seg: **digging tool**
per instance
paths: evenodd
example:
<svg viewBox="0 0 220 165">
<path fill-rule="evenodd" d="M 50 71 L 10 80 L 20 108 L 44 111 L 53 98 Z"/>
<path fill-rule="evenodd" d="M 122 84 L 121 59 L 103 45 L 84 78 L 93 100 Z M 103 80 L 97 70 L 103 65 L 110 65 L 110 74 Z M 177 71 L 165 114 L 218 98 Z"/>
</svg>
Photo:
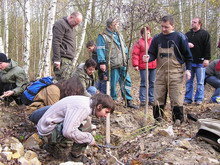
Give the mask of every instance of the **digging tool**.
<svg viewBox="0 0 220 165">
<path fill-rule="evenodd" d="M 146 62 L 146 104 L 144 113 L 147 119 L 148 114 L 147 116 L 148 110 L 148 89 L 149 91 L 148 86 L 149 86 L 148 77 L 149 73 L 148 72 L 148 62 Z M 148 45 L 149 47 L 148 43 L 148 39 L 147 30 L 145 26 L 144 30 L 144 34 L 145 44 L 145 54 L 148 55 Z"/>
</svg>

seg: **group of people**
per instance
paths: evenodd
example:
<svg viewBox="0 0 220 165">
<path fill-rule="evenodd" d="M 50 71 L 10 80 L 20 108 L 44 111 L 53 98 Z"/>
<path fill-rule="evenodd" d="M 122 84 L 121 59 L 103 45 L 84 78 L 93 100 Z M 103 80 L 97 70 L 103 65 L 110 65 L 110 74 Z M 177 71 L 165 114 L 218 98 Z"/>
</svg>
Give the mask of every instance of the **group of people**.
<svg viewBox="0 0 220 165">
<path fill-rule="evenodd" d="M 91 115 L 98 117 L 106 117 L 108 113 L 113 113 L 117 96 L 117 83 L 120 84 L 121 95 L 125 101 L 125 106 L 135 109 L 139 108 L 132 103 L 132 99 L 131 91 L 132 85 L 130 76 L 128 72 L 128 61 L 130 57 L 123 37 L 119 30 L 119 18 L 109 18 L 106 22 L 106 27 L 103 32 L 98 35 L 96 42 L 92 40 L 87 43 L 86 46 L 91 55 L 85 62 L 78 65 L 76 69 L 72 65 L 75 55 L 76 48 L 75 43 L 75 27 L 82 22 L 84 16 L 79 12 L 73 12 L 72 14 L 55 22 L 53 29 L 53 38 L 52 43 L 54 71 L 55 77 L 58 82 L 42 89 L 35 97 L 34 101 L 29 107 L 31 111 L 29 119 L 37 125 L 38 132 L 45 144 L 44 149 L 51 153 L 54 157 L 67 160 L 75 160 L 84 162 L 91 161 L 81 154 L 85 149 L 87 145 L 97 145 L 91 133 Z M 220 103 L 220 60 L 215 60 L 208 64 L 211 57 L 210 46 L 210 38 L 209 33 L 201 28 L 202 24 L 201 19 L 197 17 L 192 20 L 192 29 L 185 34 L 174 31 L 174 19 L 170 14 L 161 18 L 161 26 L 162 32 L 152 38 L 150 27 L 143 27 L 140 31 L 140 38 L 134 45 L 132 51 L 132 64 L 135 70 L 140 72 L 140 87 L 139 94 L 140 106 L 145 106 L 147 101 L 149 101 L 149 105 L 153 106 L 153 116 L 157 121 L 161 121 L 164 117 L 164 111 L 166 104 L 168 94 L 170 98 L 173 122 L 180 123 L 184 121 L 184 114 L 183 105 L 192 103 L 201 104 L 204 98 L 204 88 L 205 80 L 216 89 L 210 101 Z M 17 104 L 22 104 L 21 95 L 28 83 L 27 76 L 22 68 L 18 66 L 12 59 L 8 59 L 5 54 L 0 53 L 0 98 L 10 104 L 11 101 L 15 100 Z M 197 91 L 193 99 L 193 83 L 195 75 L 197 80 Z M 146 97 L 146 81 L 149 81 L 149 87 L 148 94 Z M 186 81 L 186 90 L 184 99 L 184 78 Z M 94 74 L 97 69 L 98 81 Z M 110 96 L 106 94 L 109 88 Z M 107 87 L 109 80 L 110 88 Z M 145 76 L 148 71 L 148 77 Z"/>
</svg>

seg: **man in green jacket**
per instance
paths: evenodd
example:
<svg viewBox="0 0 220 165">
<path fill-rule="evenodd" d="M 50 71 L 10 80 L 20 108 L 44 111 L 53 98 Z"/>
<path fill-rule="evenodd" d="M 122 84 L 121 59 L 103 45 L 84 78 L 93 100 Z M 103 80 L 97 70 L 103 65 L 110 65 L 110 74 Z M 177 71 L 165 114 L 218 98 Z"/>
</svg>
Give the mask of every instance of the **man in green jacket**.
<svg viewBox="0 0 220 165">
<path fill-rule="evenodd" d="M 18 105 L 21 105 L 22 104 L 21 99 L 22 92 L 23 92 L 25 88 L 27 83 L 28 83 L 28 79 L 24 69 L 23 69 L 17 65 L 17 63 L 11 59 L 8 59 L 6 55 L 4 53 L 0 53 L 0 94 L 1 98 L 4 98 L 4 102 L 5 100 L 7 105 L 9 105 L 14 99 Z"/>
</svg>

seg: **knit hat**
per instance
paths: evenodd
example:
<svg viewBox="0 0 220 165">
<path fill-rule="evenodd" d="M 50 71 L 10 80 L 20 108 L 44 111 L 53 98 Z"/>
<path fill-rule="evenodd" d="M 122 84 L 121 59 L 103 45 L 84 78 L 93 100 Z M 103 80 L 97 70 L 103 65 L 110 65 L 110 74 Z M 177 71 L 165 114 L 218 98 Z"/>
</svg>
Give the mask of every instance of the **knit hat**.
<svg viewBox="0 0 220 165">
<path fill-rule="evenodd" d="M 216 65 L 216 71 L 220 71 L 220 60 L 219 60 Z"/>
<path fill-rule="evenodd" d="M 4 53 L 0 53 L 0 62 L 8 62 L 9 60 L 8 61 L 7 57 Z"/>
</svg>

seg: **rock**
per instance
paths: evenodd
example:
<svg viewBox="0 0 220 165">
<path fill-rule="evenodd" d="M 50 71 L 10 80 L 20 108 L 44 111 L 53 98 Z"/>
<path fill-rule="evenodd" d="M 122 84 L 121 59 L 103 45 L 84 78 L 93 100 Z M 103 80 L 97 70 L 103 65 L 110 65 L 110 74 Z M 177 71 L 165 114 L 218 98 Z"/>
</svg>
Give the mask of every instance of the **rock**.
<svg viewBox="0 0 220 165">
<path fill-rule="evenodd" d="M 173 126 L 172 125 L 170 126 L 166 129 L 159 129 L 158 132 L 159 134 L 165 136 L 174 137 Z"/>
<path fill-rule="evenodd" d="M 69 162 L 61 163 L 59 164 L 61 165 L 83 165 L 83 163 L 79 162 L 67 161 Z"/>
<path fill-rule="evenodd" d="M 30 160 L 35 158 L 36 156 L 37 158 L 37 154 L 34 152 L 30 150 L 29 150 L 24 154 L 24 158 L 27 160 Z"/>
<path fill-rule="evenodd" d="M 192 147 L 190 143 L 188 142 L 190 141 L 188 141 L 184 139 L 184 140 L 179 141 L 179 147 L 186 149 L 191 149 Z"/>
<path fill-rule="evenodd" d="M 20 164 L 21 165 L 29 165 L 29 161 L 27 160 L 23 157 L 22 157 L 18 159 L 18 161 Z"/>
<path fill-rule="evenodd" d="M 40 149 L 39 145 L 42 144 L 42 140 L 40 139 L 37 133 L 35 133 L 27 139 L 24 143 L 24 148 L 27 149 Z"/>
<path fill-rule="evenodd" d="M 12 157 L 13 159 L 17 159 L 21 157 L 22 156 L 18 153 L 20 152 L 17 152 L 13 154 Z"/>
<path fill-rule="evenodd" d="M 8 161 L 11 160 L 13 153 L 11 152 L 7 152 L 5 151 L 0 153 L 2 157 L 8 160 Z"/>
<path fill-rule="evenodd" d="M 17 152 L 22 156 L 24 153 L 24 148 L 22 144 L 22 142 L 21 144 L 18 140 L 18 142 L 11 143 L 10 145 L 10 149 L 15 152 Z"/>
<path fill-rule="evenodd" d="M 34 158 L 29 161 L 30 165 L 41 165 L 41 163 L 36 156 L 35 158 Z"/>
</svg>

